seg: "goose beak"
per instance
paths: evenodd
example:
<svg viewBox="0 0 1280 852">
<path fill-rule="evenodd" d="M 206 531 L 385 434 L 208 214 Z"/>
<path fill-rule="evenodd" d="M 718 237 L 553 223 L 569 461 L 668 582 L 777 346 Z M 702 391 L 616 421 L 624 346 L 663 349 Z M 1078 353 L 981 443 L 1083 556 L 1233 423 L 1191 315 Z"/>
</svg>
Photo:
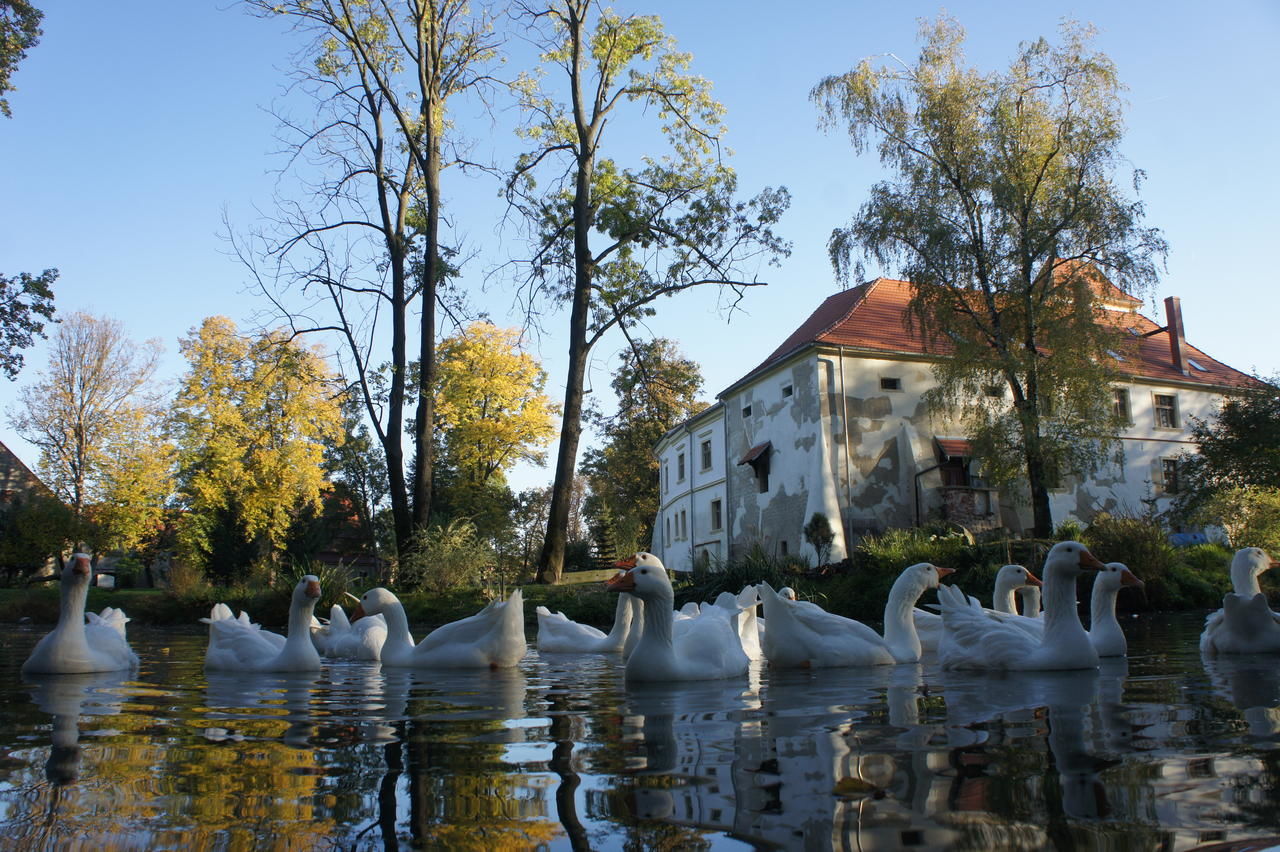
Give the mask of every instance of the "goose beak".
<svg viewBox="0 0 1280 852">
<path fill-rule="evenodd" d="M 87 556 L 81 555 L 76 555 L 73 561 L 72 572 L 77 575 L 84 576 L 89 576 L 91 573 L 90 560 Z"/>
<path fill-rule="evenodd" d="M 1107 566 L 1103 563 L 1088 550 L 1084 549 L 1081 553 L 1079 560 L 1079 567 L 1091 570 L 1101 570 Z"/>
<path fill-rule="evenodd" d="M 1028 570 L 1026 575 L 1027 579 L 1027 585 L 1036 586 L 1038 587 L 1043 585 L 1043 581 Z"/>
<path fill-rule="evenodd" d="M 606 581 L 606 586 L 610 591 L 621 592 L 625 591 L 629 592 L 635 590 L 635 583 L 634 578 L 630 572 L 626 571 L 615 575 Z"/>
<path fill-rule="evenodd" d="M 634 556 L 615 562 L 614 567 L 626 570 L 636 567 L 636 560 Z"/>
<path fill-rule="evenodd" d="M 955 573 L 955 569 L 944 566 L 934 566 L 938 574 L 939 578 Z"/>
<path fill-rule="evenodd" d="M 317 599 L 321 597 L 321 590 L 319 581 L 308 581 L 306 588 L 306 592 L 307 597 Z"/>
<path fill-rule="evenodd" d="M 1129 570 L 1126 569 L 1121 572 L 1121 586 L 1135 586 L 1141 588 L 1145 586 L 1144 582 Z"/>
<path fill-rule="evenodd" d="M 343 592 L 344 596 L 350 599 L 358 604 L 362 601 L 360 598 L 349 592 Z"/>
<path fill-rule="evenodd" d="M 366 614 L 361 603 L 357 605 L 349 617 L 349 621 L 353 622 L 365 616 Z"/>
</svg>

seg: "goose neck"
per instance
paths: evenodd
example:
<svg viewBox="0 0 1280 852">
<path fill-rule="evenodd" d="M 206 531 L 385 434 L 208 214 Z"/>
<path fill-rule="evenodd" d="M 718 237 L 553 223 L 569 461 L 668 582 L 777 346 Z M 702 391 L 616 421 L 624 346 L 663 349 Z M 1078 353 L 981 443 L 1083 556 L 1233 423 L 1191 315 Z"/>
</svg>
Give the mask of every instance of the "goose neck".
<svg viewBox="0 0 1280 852">
<path fill-rule="evenodd" d="M 895 581 L 885 605 L 884 616 L 884 639 L 892 645 L 905 643 L 909 646 L 914 645 L 919 654 L 919 641 L 913 618 L 912 611 L 924 590 L 918 582 L 906 575 L 902 575 Z"/>
<path fill-rule="evenodd" d="M 1115 611 L 1117 600 L 1118 587 L 1110 587 L 1103 582 L 1103 578 L 1101 575 L 1095 578 L 1090 604 L 1091 624 L 1096 625 L 1105 620 L 1115 620 Z"/>
<path fill-rule="evenodd" d="M 674 619 L 673 610 L 673 596 L 669 594 L 664 595 L 660 594 L 644 598 L 644 630 L 641 642 L 647 644 L 654 642 L 670 647 L 672 643 L 673 623 Z"/>
<path fill-rule="evenodd" d="M 1043 616 L 1045 623 L 1044 631 L 1046 635 L 1053 634 L 1084 632 L 1077 609 L 1075 575 L 1069 572 L 1045 570 Z"/>
</svg>

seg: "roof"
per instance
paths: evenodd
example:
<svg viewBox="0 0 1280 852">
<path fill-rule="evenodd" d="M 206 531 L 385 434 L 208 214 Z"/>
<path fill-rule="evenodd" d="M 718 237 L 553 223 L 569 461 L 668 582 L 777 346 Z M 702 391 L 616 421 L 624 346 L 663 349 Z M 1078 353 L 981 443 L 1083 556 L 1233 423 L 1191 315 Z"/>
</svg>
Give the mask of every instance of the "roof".
<svg viewBox="0 0 1280 852">
<path fill-rule="evenodd" d="M 737 465 L 750 464 L 754 464 L 763 457 L 767 459 L 767 454 L 771 447 L 771 441 L 766 441 L 750 448 L 741 458 L 738 462 Z"/>
<path fill-rule="evenodd" d="M 944 459 L 961 458 L 972 458 L 974 454 L 970 441 L 965 438 L 944 437 L 938 436 L 934 438 Z"/>
<path fill-rule="evenodd" d="M 908 281 L 879 278 L 830 296 L 762 362 L 719 394 L 721 398 L 737 387 L 803 349 L 817 345 L 840 346 L 871 354 L 939 357 L 949 353 L 949 340 L 933 341 L 927 347 L 921 329 L 912 326 L 907 310 L 914 289 Z M 1217 387 L 1252 384 L 1253 378 L 1215 359 L 1184 341 L 1183 349 L 1189 360 L 1189 375 L 1184 375 L 1172 363 L 1168 330 L 1133 310 L 1140 303 L 1099 276 L 1094 287 L 1104 304 L 1114 308 L 1107 313 L 1123 330 L 1131 329 L 1137 346 L 1117 365 L 1120 372 L 1139 380 L 1200 384 Z"/>
</svg>

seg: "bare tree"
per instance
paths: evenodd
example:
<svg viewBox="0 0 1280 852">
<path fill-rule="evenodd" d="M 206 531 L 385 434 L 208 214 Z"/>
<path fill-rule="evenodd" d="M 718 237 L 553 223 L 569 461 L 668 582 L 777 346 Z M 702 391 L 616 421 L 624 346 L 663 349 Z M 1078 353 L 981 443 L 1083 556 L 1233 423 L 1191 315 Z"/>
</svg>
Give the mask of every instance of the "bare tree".
<svg viewBox="0 0 1280 852">
<path fill-rule="evenodd" d="M 281 118 L 295 170 L 312 164 L 321 170 L 304 201 L 280 200 L 277 227 L 260 235 L 259 249 L 274 263 L 273 271 L 257 280 L 298 334 L 331 333 L 339 337 L 352 380 L 385 455 L 397 548 L 406 549 L 415 529 L 426 526 L 431 503 L 437 310 L 442 286 L 454 272 L 448 261 L 454 252 L 441 241 L 441 174 L 448 166 L 467 164 L 461 154 L 452 150 L 447 108 L 451 97 L 483 89 L 493 81 L 483 70 L 496 58 L 499 45 L 486 12 L 473 13 L 466 0 L 247 0 L 247 5 L 262 16 L 290 15 L 313 40 L 298 58 L 295 85 L 312 96 L 318 108 L 315 117 L 301 123 Z M 416 397 L 410 475 L 406 476 L 406 408 Z M 418 335 L 417 382 L 410 387 L 410 344 L 414 331 Z M 420 311 L 415 328 L 411 314 L 415 303 Z M 251 262 L 253 253 L 238 249 L 241 257 Z"/>
</svg>

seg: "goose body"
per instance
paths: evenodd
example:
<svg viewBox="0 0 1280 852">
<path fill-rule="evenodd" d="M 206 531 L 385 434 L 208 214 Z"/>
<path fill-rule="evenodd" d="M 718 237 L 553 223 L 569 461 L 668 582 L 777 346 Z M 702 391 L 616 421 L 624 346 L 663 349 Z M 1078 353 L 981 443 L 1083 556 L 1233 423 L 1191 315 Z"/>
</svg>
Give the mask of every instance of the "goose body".
<svg viewBox="0 0 1280 852">
<path fill-rule="evenodd" d="M 538 623 L 537 646 L 540 653 L 622 653 L 634 623 L 639 618 L 636 614 L 639 600 L 628 594 L 620 594 L 616 605 L 614 623 L 608 634 L 592 626 L 575 622 L 560 612 L 553 612 L 542 605 L 536 608 Z"/>
<path fill-rule="evenodd" d="M 1143 587 L 1143 582 L 1122 563 L 1114 562 L 1105 565 L 1096 575 L 1091 596 L 1091 619 L 1088 634 L 1091 642 L 1100 657 L 1114 657 L 1127 655 L 1127 641 L 1115 614 L 1117 596 L 1122 586 Z"/>
<path fill-rule="evenodd" d="M 403 604 L 386 588 L 375 588 L 364 594 L 352 617 L 353 623 L 372 615 L 381 614 L 385 619 L 388 633 L 381 654 L 382 666 L 401 667 L 468 669 L 483 668 L 508 668 L 518 664 L 528 650 L 524 630 L 523 598 L 520 589 L 515 590 L 506 601 L 492 601 L 476 614 L 438 627 L 417 644 L 413 642 Z"/>
<path fill-rule="evenodd" d="M 1280 564 L 1260 548 L 1249 547 L 1238 550 L 1233 557 L 1231 568 L 1233 591 L 1224 596 L 1223 607 L 1208 616 L 1200 641 L 1201 653 L 1208 655 L 1223 653 L 1265 653 L 1280 652 L 1280 617 L 1271 611 L 1257 579 L 1264 572 Z"/>
<path fill-rule="evenodd" d="M 334 604 L 331 608 L 328 624 L 312 631 L 312 639 L 321 655 L 332 658 L 376 661 L 380 660 L 381 650 L 387 635 L 387 626 L 384 618 L 379 615 L 359 620 L 352 624 L 340 604 Z"/>
<path fill-rule="evenodd" d="M 893 584 L 884 611 L 884 637 L 860 622 L 830 613 L 811 603 L 791 601 L 781 597 L 765 582 L 759 587 L 768 626 L 762 641 L 764 654 L 772 666 L 789 667 L 870 666 L 919 661 L 923 652 L 911 614 L 914 605 L 926 589 L 939 587 L 940 578 L 953 571 L 926 563 L 920 563 L 906 568 Z"/>
<path fill-rule="evenodd" d="M 1056 544 L 1049 552 L 1044 568 L 1043 597 L 1044 601 L 1043 632 L 1038 638 L 1022 627 L 999 618 L 972 604 L 959 589 L 943 587 L 939 590 L 944 628 L 938 652 L 940 664 L 946 669 L 1005 670 L 1059 670 L 1093 668 L 1098 665 L 1098 655 L 1080 621 L 1076 608 L 1076 580 L 1083 570 L 1100 570 L 1104 565 L 1079 542 L 1067 541 Z"/>
<path fill-rule="evenodd" d="M 706 613 L 688 620 L 688 626 L 677 636 L 673 635 L 674 612 L 672 588 L 661 560 L 653 554 L 643 552 L 617 566 L 629 569 L 606 582 L 609 589 L 634 595 L 643 602 L 643 630 L 639 640 L 626 662 L 625 675 L 628 681 L 664 682 L 723 679 L 745 675 L 751 664 L 729 619 Z"/>
<path fill-rule="evenodd" d="M 22 667 L 23 674 L 62 674 L 118 671 L 138 667 L 139 660 L 128 644 L 126 636 L 127 618 L 121 610 L 108 607 L 99 614 L 85 613 L 89 583 L 92 575 L 89 556 L 78 553 L 64 567 L 61 574 L 59 619 L 54 629 L 39 641 Z"/>
<path fill-rule="evenodd" d="M 296 585 L 291 598 L 287 637 L 281 637 L 252 623 L 243 611 L 238 618 L 232 618 L 230 609 L 223 604 L 214 605 L 209 617 L 200 620 L 209 625 L 209 642 L 205 658 L 205 669 L 245 672 L 285 672 L 318 671 L 321 666 L 320 656 L 311 639 L 310 625 L 315 605 L 321 594 L 319 579 L 313 575 L 305 575 Z"/>
<path fill-rule="evenodd" d="M 1007 564 L 998 571 L 995 579 L 993 595 L 993 607 L 985 611 L 993 615 L 1001 614 L 1012 617 L 1007 620 L 1025 629 L 1039 633 L 1043 628 L 1042 622 L 1033 621 L 1026 616 L 1019 616 L 1015 603 L 1015 594 L 1029 588 L 1038 590 L 1042 581 L 1022 565 Z M 916 607 L 911 613 L 924 652 L 936 652 L 943 632 L 941 615 Z"/>
</svg>

